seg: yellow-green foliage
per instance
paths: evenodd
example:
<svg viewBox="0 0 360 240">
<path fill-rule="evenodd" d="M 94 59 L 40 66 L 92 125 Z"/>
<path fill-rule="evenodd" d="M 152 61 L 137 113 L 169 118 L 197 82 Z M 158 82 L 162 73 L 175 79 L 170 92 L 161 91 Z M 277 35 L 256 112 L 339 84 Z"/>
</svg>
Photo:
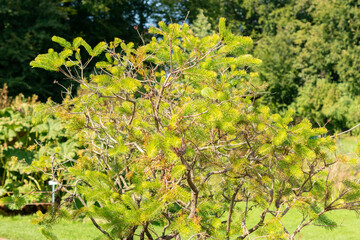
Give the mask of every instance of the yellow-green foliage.
<svg viewBox="0 0 360 240">
<path fill-rule="evenodd" d="M 294 238 L 298 231 L 314 220 L 329 228 L 335 225 L 322 214 L 340 208 L 357 209 L 355 202 L 359 200 L 357 182 L 342 184 L 338 192 L 330 189 L 335 180 L 327 176 L 328 170 L 337 160 L 334 139 L 325 136 L 326 128 L 313 128 L 307 119 L 295 125 L 293 121 L 293 110 L 283 115 L 271 114 L 268 107 L 259 105 L 257 92 L 265 87 L 258 84 L 258 75 L 250 70 L 262 62 L 246 53 L 253 44 L 251 38 L 235 36 L 225 27 L 225 19 L 220 19 L 219 32 L 202 38 L 193 34 L 188 25 L 158 23 L 160 27 L 150 27 L 149 32 L 155 35 L 149 43 L 136 49 L 132 43 L 126 44 L 118 38 L 107 44 L 102 43 L 93 49 L 80 39 L 75 39 L 72 45 L 59 38 L 53 38 L 67 49 L 61 54 L 51 52 L 35 59 L 32 66 L 58 70 L 81 85 L 81 94 L 76 98 L 67 97 L 62 106 L 57 107 L 60 116 L 68 120 L 70 128 L 80 132 L 80 141 L 86 147 L 79 155 L 79 160 L 71 167 L 62 165 L 64 179 L 68 179 L 73 184 L 61 186 L 68 195 L 78 200 L 76 206 L 81 207 L 103 233 L 110 238 L 130 239 L 139 234 L 141 238 L 155 238 L 156 234 L 162 239 L 187 238 L 198 238 L 243 239 L 252 234 L 267 236 L 271 239 Z M 291 232 L 282 227 L 282 219 L 290 209 L 295 209 L 304 214 L 304 222 L 299 219 L 297 231 Z M 103 50 L 106 57 L 96 64 L 96 70 L 89 76 L 82 75 L 85 68 Z M 261 210 L 261 216 L 255 221 L 249 222 L 247 216 L 255 209 Z M 91 57 L 86 60 L 80 58 L 80 46 L 84 47 Z M 155 234 L 152 229 L 155 225 L 162 228 L 162 232 Z M 64 66 L 67 61 L 75 63 L 72 67 Z"/>
</svg>

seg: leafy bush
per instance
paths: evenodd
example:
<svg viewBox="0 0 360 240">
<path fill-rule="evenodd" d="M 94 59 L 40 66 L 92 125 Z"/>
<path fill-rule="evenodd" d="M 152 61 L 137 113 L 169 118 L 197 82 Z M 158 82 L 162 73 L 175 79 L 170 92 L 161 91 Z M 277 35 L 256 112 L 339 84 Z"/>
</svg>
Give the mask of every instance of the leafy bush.
<svg viewBox="0 0 360 240">
<path fill-rule="evenodd" d="M 12 100 L 7 97 L 7 91 L 6 86 L 1 90 L 2 107 L 0 111 L 0 150 L 0 198 L 0 203 L 6 205 L 11 209 L 20 209 L 24 204 L 36 202 L 49 202 L 49 194 L 28 194 L 35 190 L 40 191 L 50 190 L 47 181 L 52 178 L 46 173 L 49 166 L 49 157 L 52 153 L 56 153 L 62 156 L 75 157 L 77 143 L 75 138 L 71 139 L 66 131 L 65 126 L 61 120 L 46 112 L 44 105 L 36 101 L 36 97 L 28 98 L 24 98 L 21 94 Z M 36 164 L 31 165 L 36 159 Z"/>
<path fill-rule="evenodd" d="M 284 5 L 273 9 L 265 7 L 269 12 L 263 12 L 260 18 L 264 30 L 253 55 L 262 59 L 264 63 L 259 70 L 262 80 L 268 84 L 268 94 L 264 95 L 265 103 L 271 103 L 272 111 L 279 112 L 292 107 L 296 109 L 296 115 L 302 118 L 307 117 L 315 126 L 326 125 L 331 133 L 341 130 L 347 130 L 359 122 L 359 105 L 360 52 L 358 32 L 360 11 L 355 1 L 344 1 L 340 0 L 326 1 L 313 1 L 301 0 L 299 1 L 282 1 Z"/>
<path fill-rule="evenodd" d="M 126 44 L 118 38 L 109 43 L 102 42 L 93 48 L 79 37 L 70 42 L 58 36 L 52 39 L 65 48 L 59 53 L 52 50 L 39 56 L 31 62 L 32 66 L 63 73 L 66 77 L 79 83 L 84 92 L 73 99 L 70 94 L 61 105 L 55 108 L 58 115 L 64 117 L 72 129 L 81 131 L 80 140 L 85 147 L 74 166 L 61 165 L 53 158 L 56 167 L 49 169 L 60 185 L 59 189 L 67 193 L 67 200 L 39 221 L 43 224 L 69 212 L 75 214 L 85 213 L 99 230 L 111 239 L 132 239 L 136 236 L 142 239 L 173 239 L 192 238 L 243 239 L 250 235 L 266 236 L 270 239 L 293 239 L 301 229 L 313 222 L 331 229 L 337 225 L 326 217 L 326 212 L 339 209 L 357 210 L 360 197 L 360 184 L 348 178 L 335 187 L 336 181 L 328 176 L 330 167 L 339 160 L 335 154 L 335 141 L 330 137 L 322 137 L 326 132 L 325 128 L 313 128 L 308 120 L 303 120 L 300 124 L 294 125 L 291 110 L 283 116 L 270 113 L 268 107 L 255 104 L 259 88 L 256 84 L 258 76 L 250 70 L 262 62 L 246 53 L 253 45 L 251 38 L 234 36 L 225 26 L 225 19 L 220 19 L 219 33 L 201 38 L 194 36 L 187 25 L 159 23 L 159 28 L 152 27 L 149 31 L 154 35 L 150 43 L 135 49 L 132 43 Z M 283 218 L 293 208 L 303 214 L 303 219 L 299 219 L 297 228 L 291 231 L 283 225 Z M 94 73 L 88 77 L 82 74 L 88 63 L 105 51 L 106 61 L 98 61 Z M 262 212 L 258 218 L 249 222 L 248 214 L 256 209 Z M 84 60 L 80 55 L 84 50 L 92 57 Z M 80 210 L 73 212 L 72 200 Z M 153 231 L 155 226 L 162 230 Z"/>
<path fill-rule="evenodd" d="M 324 79 L 320 79 L 314 83 L 308 82 L 300 89 L 299 94 L 292 106 L 297 110 L 297 115 L 303 118 L 308 117 L 319 126 L 326 124 L 328 124 L 331 132 L 341 131 L 343 129 L 349 129 L 358 124 L 360 117 L 360 97 L 352 96 L 348 94 L 350 90 L 347 84 L 331 83 Z M 355 129 L 352 133 L 359 133 L 359 129 Z"/>
</svg>

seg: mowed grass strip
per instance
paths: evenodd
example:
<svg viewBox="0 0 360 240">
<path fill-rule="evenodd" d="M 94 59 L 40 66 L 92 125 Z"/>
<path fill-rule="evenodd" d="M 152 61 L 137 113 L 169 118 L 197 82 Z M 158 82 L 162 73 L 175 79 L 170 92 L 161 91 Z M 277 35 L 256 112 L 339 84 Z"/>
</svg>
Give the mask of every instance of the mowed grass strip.
<svg viewBox="0 0 360 240">
<path fill-rule="evenodd" d="M 298 234 L 296 239 L 307 240 L 324 240 L 322 239 L 331 240 L 345 240 L 360 239 L 360 218 L 358 214 L 353 211 L 341 210 L 336 210 L 326 214 L 327 217 L 336 222 L 338 226 L 331 230 L 325 228 L 320 226 L 316 225 L 316 222 L 306 227 Z M 293 212 L 289 212 L 289 215 L 284 217 L 285 225 L 289 231 L 294 231 L 302 219 L 302 215 L 295 211 L 291 211 Z"/>
<path fill-rule="evenodd" d="M 313 225 L 306 227 L 297 235 L 297 239 L 302 240 L 320 240 L 324 239 L 329 240 L 345 240 L 360 239 L 360 219 L 359 215 L 351 211 L 340 210 L 331 212 L 326 216 L 336 221 L 338 225 L 335 229 L 329 230 L 319 226 Z M 46 239 L 40 232 L 40 226 L 29 223 L 35 216 L 16 216 L 14 217 L 0 217 L 0 238 L 3 237 L 9 240 L 44 240 Z M 53 226 L 53 233 L 57 236 L 59 240 L 78 240 L 105 239 L 103 235 L 93 226 L 91 222 L 85 222 L 61 221 L 61 222 Z M 290 230 L 294 230 L 302 218 L 300 214 L 295 211 L 292 211 L 284 218 L 286 227 Z M 254 238 L 257 236 L 253 236 L 249 240 Z"/>
<path fill-rule="evenodd" d="M 41 234 L 40 229 L 41 226 L 32 224 L 29 222 L 36 216 L 20 216 L 8 217 L 0 216 L 0 236 L 9 240 L 46 240 L 46 238 Z M 95 228 L 91 222 L 85 222 L 67 221 L 63 220 L 59 223 L 54 225 L 53 228 L 53 233 L 57 236 L 59 240 L 83 240 L 100 239 L 104 239 L 99 231 Z"/>
<path fill-rule="evenodd" d="M 348 155 L 351 157 L 356 157 L 355 151 L 360 138 L 360 137 L 352 136 L 348 136 L 348 135 L 346 136 L 339 136 L 336 143 L 338 151 L 343 154 Z"/>
</svg>

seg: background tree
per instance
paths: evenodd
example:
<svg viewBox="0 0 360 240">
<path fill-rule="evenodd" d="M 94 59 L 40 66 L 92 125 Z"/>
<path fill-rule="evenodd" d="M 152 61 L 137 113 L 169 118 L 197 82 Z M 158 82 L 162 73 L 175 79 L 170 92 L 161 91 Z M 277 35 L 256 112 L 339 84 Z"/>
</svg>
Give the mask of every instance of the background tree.
<svg viewBox="0 0 360 240">
<path fill-rule="evenodd" d="M 51 174 L 53 179 L 59 183 L 58 191 L 66 192 L 66 201 L 58 206 L 65 206 L 76 199 L 74 203 L 80 209 L 74 213 L 71 207 L 66 210 L 75 215 L 85 213 L 99 230 L 109 238 L 128 239 L 173 239 L 197 237 L 201 239 L 244 239 L 250 235 L 266 236 L 273 239 L 294 239 L 297 233 L 312 222 L 331 229 L 337 225 L 325 216 L 327 212 L 339 209 L 358 210 L 360 198 L 360 185 L 357 179 L 347 179 L 341 182 L 331 177 L 330 167 L 340 160 L 347 162 L 346 158 L 335 155 L 335 143 L 332 137 L 320 137 L 327 132 L 324 128 L 313 129 L 309 121 L 305 120 L 296 125 L 291 124 L 293 111 L 289 111 L 282 117 L 278 114 L 270 114 L 269 107 L 255 105 L 258 90 L 262 87 L 256 85 L 258 74 L 248 71 L 262 62 L 247 53 L 253 44 L 251 38 L 234 36 L 225 26 L 225 20 L 220 18 L 219 33 L 202 38 L 194 36 L 188 25 L 159 23 L 159 28 L 152 27 L 148 30 L 155 35 L 148 44 L 135 48 L 133 43 L 126 44 L 118 38 L 109 43 L 101 42 L 92 49 L 82 38 L 76 38 L 70 43 L 59 36 L 52 39 L 65 48 L 59 53 L 50 49 L 48 53 L 39 55 L 30 65 L 59 72 L 81 85 L 84 93 L 75 98 L 68 97 L 62 105 L 56 108 L 58 115 L 67 119 L 70 128 L 79 132 L 82 145 L 87 146 L 79 155 L 79 159 L 70 166 L 56 158 L 51 159 Z M 299 211 L 303 216 L 295 229 L 289 229 L 282 219 L 290 211 Z M 98 61 L 94 73 L 88 76 L 82 74 L 87 64 L 105 51 L 106 61 Z M 51 219 L 63 215 L 61 209 L 55 209 L 48 214 Z M 90 55 L 90 59 L 81 59 L 79 53 L 85 51 Z M 47 215 L 39 223 L 48 223 Z M 254 222 L 248 220 L 257 213 Z"/>
<path fill-rule="evenodd" d="M 22 93 L 26 96 L 31 96 L 36 93 L 41 100 L 46 100 L 49 96 L 58 101 L 62 99 L 59 89 L 54 87 L 53 81 L 56 75 L 43 71 L 35 71 L 28 66 L 28 62 L 35 57 L 39 51 L 44 51 L 51 46 L 50 36 L 59 33 L 64 33 L 69 29 L 65 22 L 66 15 L 61 10 L 58 1 L 52 0 L 47 1 L 37 0 L 0 0 L 0 7 L 0 85 L 7 84 L 9 90 L 9 94 L 13 96 Z"/>
<path fill-rule="evenodd" d="M 221 17 L 225 17 L 229 23 L 229 27 L 236 33 L 240 33 L 247 36 L 251 34 L 258 24 L 258 22 L 248 11 L 242 0 L 220 1 L 211 0 L 209 1 L 199 0 L 191 1 L 187 0 L 183 1 L 161 0 L 156 4 L 158 11 L 155 11 L 154 16 L 157 20 L 163 20 L 167 22 L 182 22 L 186 18 L 191 25 L 198 19 L 198 15 L 202 12 L 207 18 L 212 27 L 213 31 L 217 27 L 218 19 Z"/>
<path fill-rule="evenodd" d="M 61 91 L 62 87 L 52 82 L 57 78 L 53 73 L 42 71 L 35 71 L 28 67 L 28 62 L 35 57 L 37 53 L 47 50 L 50 46 L 50 37 L 56 34 L 71 38 L 78 36 L 86 37 L 90 43 L 94 44 L 102 40 L 110 40 L 117 36 L 136 43 L 141 43 L 138 32 L 145 35 L 151 12 L 151 1 L 125 1 L 121 0 L 113 1 L 105 0 L 101 1 L 79 0 L 51 0 L 47 1 L 35 0 L 0 0 L 0 42 L 0 86 L 6 83 L 11 97 L 21 93 L 27 96 L 38 95 L 41 101 L 45 101 L 49 97 L 58 102 L 62 101 Z M 69 83 L 62 82 L 65 87 Z"/>
<path fill-rule="evenodd" d="M 305 0 L 291 2 L 282 8 L 274 10 L 267 21 L 271 24 L 273 30 L 264 31 L 254 54 L 264 60 L 264 64 L 260 70 L 262 80 L 268 83 L 269 94 L 264 96 L 264 100 L 273 104 L 272 111 L 278 111 L 291 106 L 295 108 L 299 117 L 308 117 L 313 123 L 323 125 L 328 122 L 327 127 L 332 131 L 348 129 L 358 122 L 359 117 L 357 113 L 359 99 L 357 81 L 353 81 L 359 77 L 358 40 L 357 32 L 358 24 L 356 20 L 359 16 L 358 4 L 351 1 L 310 1 Z M 329 101 L 330 94 L 335 94 L 333 100 Z"/>
<path fill-rule="evenodd" d="M 191 26 L 191 28 L 196 35 L 197 36 L 201 38 L 212 34 L 213 32 L 211 29 L 211 25 L 209 22 L 207 17 L 203 14 L 203 10 L 200 10 L 200 11 L 197 17 Z"/>
<path fill-rule="evenodd" d="M 146 0 L 102 0 L 98 1 L 92 0 L 62 0 L 61 8 L 68 13 L 68 23 L 70 27 L 71 38 L 78 36 L 85 37 L 90 44 L 94 44 L 100 41 L 105 40 L 109 41 L 116 36 L 126 40 L 135 42 L 137 44 L 141 43 L 138 32 L 144 34 L 151 21 L 152 7 L 152 1 Z"/>
<path fill-rule="evenodd" d="M 175 22 L 186 16 L 189 9 L 188 22 L 194 24 L 200 9 L 204 9 L 204 14 L 214 30 L 217 19 L 221 16 L 227 17 L 230 27 L 234 32 L 251 36 L 257 41 L 253 54 L 263 60 L 263 66 L 259 69 L 261 81 L 268 83 L 267 94 L 263 95 L 264 103 L 269 104 L 273 112 L 281 112 L 290 107 L 296 109 L 296 114 L 300 119 L 307 117 L 316 125 L 322 125 L 326 123 L 331 132 L 348 129 L 358 122 L 358 87 L 355 79 L 359 79 L 358 38 L 357 34 L 359 11 L 359 7 L 357 1 L 322 1 L 311 1 L 307 0 L 295 1 L 260 1 L 254 0 L 232 1 L 215 1 L 210 4 L 206 1 L 166 1 L 162 2 L 163 11 L 175 11 L 174 16 L 163 14 L 161 17 Z M 308 95 L 308 89 L 313 89 L 325 83 L 329 84 L 326 89 L 335 88 L 338 95 L 341 99 L 321 103 L 322 97 L 316 94 Z M 316 102 L 317 107 L 309 102 Z"/>
</svg>

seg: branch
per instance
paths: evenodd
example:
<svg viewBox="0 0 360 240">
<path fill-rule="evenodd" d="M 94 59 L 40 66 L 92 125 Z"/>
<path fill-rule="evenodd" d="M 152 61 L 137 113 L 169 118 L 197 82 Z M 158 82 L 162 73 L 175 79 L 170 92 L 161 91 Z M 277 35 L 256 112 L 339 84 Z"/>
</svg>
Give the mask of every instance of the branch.
<svg viewBox="0 0 360 240">
<path fill-rule="evenodd" d="M 227 220 L 227 224 L 226 233 L 227 239 L 229 239 L 229 235 L 231 224 L 233 210 L 235 206 L 236 202 L 235 204 L 236 197 L 238 193 L 244 182 L 244 180 L 242 180 L 235 189 L 233 194 L 231 200 L 229 208 L 229 212 Z"/>
<path fill-rule="evenodd" d="M 132 123 L 134 119 L 136 110 L 136 102 L 135 101 L 131 101 L 129 102 L 133 103 L 133 109 L 130 121 L 129 121 L 128 125 L 129 127 Z"/>
<path fill-rule="evenodd" d="M 291 236 L 289 238 L 290 240 L 294 240 L 296 234 L 300 232 L 300 230 L 312 222 L 315 219 L 310 219 L 306 222 L 304 223 L 302 222 L 306 219 L 304 217 L 303 220 L 298 226 Z M 320 216 L 326 212 L 326 209 L 324 209 L 324 210 L 320 212 L 317 216 L 319 217 Z"/>
<path fill-rule="evenodd" d="M 355 129 L 360 126 L 360 123 L 358 123 L 358 124 L 351 128 L 345 131 L 338 134 L 335 134 L 331 136 L 331 138 L 335 138 L 335 137 L 349 132 Z"/>
<path fill-rule="evenodd" d="M 162 237 L 165 236 L 166 229 L 169 227 L 170 227 L 171 222 L 170 217 L 171 216 L 167 215 L 169 214 L 164 212 L 162 213 L 163 215 L 166 219 L 168 223 L 166 224 L 168 225 L 165 225 L 162 231 Z"/>
<path fill-rule="evenodd" d="M 204 150 L 211 148 L 217 149 L 220 148 L 229 147 L 233 147 L 233 148 L 241 146 L 245 144 L 246 144 L 246 142 L 241 142 L 243 143 L 234 144 L 220 145 L 212 146 L 208 146 L 199 148 L 197 149 L 201 151 Z"/>
<path fill-rule="evenodd" d="M 155 240 L 170 240 L 176 237 L 177 235 L 178 237 L 178 233 L 173 233 L 163 236 L 160 237 Z"/>
<path fill-rule="evenodd" d="M 228 167 L 222 170 L 209 172 L 207 175 L 206 175 L 201 184 L 204 184 L 212 175 L 216 174 L 220 174 L 225 173 L 233 169 L 230 167 Z"/>
<path fill-rule="evenodd" d="M 108 232 L 107 232 L 101 228 L 93 217 L 89 216 L 94 226 L 104 234 L 110 239 L 112 240 L 113 239 Z M 76 194 L 76 196 L 85 207 L 87 205 L 85 201 L 81 198 L 79 194 Z"/>
<path fill-rule="evenodd" d="M 259 227 L 263 225 L 265 218 L 266 215 L 268 211 L 268 208 L 267 208 L 261 213 L 259 222 L 245 233 L 236 239 L 243 239 L 245 238 L 253 232 L 257 230 Z"/>
</svg>

